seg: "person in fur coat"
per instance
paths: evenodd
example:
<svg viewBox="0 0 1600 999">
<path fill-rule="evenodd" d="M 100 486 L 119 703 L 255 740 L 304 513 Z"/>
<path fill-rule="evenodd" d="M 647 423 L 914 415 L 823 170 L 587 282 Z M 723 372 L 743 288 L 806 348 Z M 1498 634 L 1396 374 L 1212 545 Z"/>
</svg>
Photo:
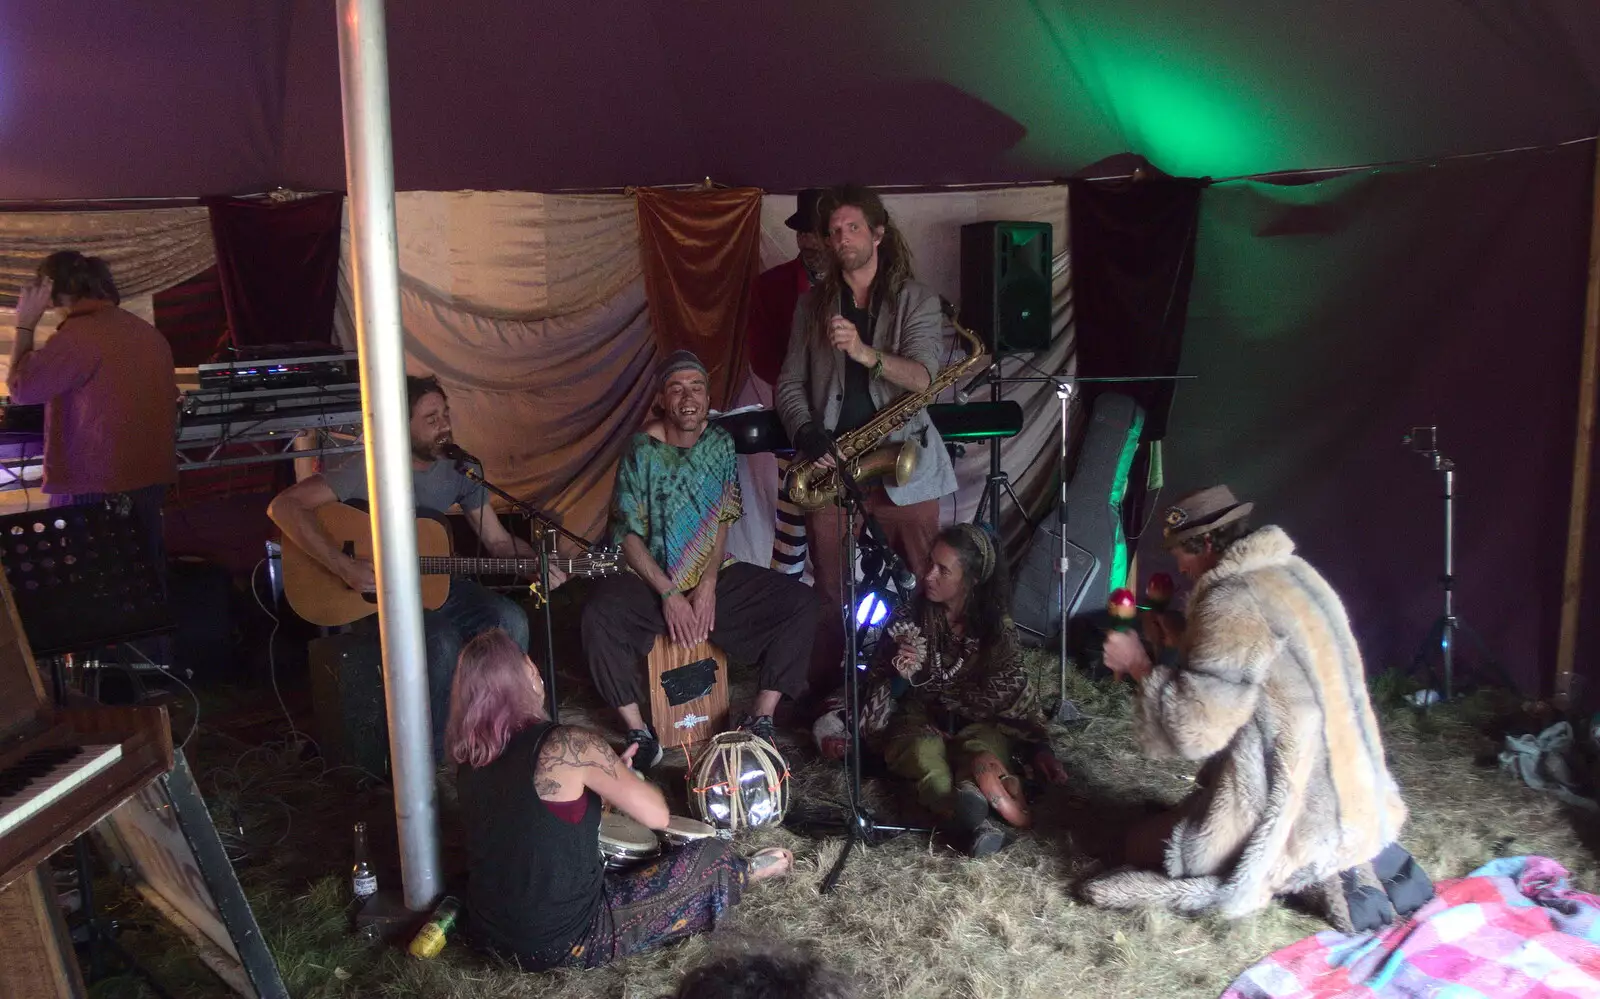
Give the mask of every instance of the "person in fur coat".
<svg viewBox="0 0 1600 999">
<path fill-rule="evenodd" d="M 1135 828 L 1126 847 L 1129 867 L 1095 878 L 1084 887 L 1089 902 L 1109 908 L 1162 907 L 1189 914 L 1215 911 L 1232 919 L 1257 911 L 1278 895 L 1302 894 L 1342 929 L 1367 928 L 1413 910 L 1431 895 L 1431 886 L 1397 842 L 1408 812 L 1387 766 L 1359 651 L 1340 599 L 1326 581 L 1297 555 L 1290 536 L 1274 525 L 1248 531 L 1249 503 L 1239 503 L 1225 485 L 1185 496 L 1165 512 L 1165 542 L 1183 575 L 1195 582 L 1185 625 L 1174 615 L 1150 615 L 1144 628 L 1155 658 L 1136 634 L 1115 631 L 1105 638 L 1106 667 L 1136 681 L 1134 730 L 1148 756 L 1204 761 L 1194 792 L 1176 808 Z"/>
</svg>

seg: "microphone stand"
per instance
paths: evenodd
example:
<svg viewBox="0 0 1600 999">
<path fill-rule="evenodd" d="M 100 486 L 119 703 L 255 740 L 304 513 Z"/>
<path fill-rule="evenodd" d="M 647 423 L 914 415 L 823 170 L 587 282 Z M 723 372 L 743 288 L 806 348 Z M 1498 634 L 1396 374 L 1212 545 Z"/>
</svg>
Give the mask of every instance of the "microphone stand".
<svg viewBox="0 0 1600 999">
<path fill-rule="evenodd" d="M 841 824 L 846 828 L 846 842 L 837 860 L 818 889 L 821 894 L 830 894 L 837 884 L 854 847 L 870 845 L 874 834 L 932 833 L 931 828 L 878 824 L 862 802 L 861 715 L 860 670 L 858 666 L 858 632 L 855 626 L 855 611 L 858 594 L 857 573 L 856 510 L 870 520 L 865 508 L 865 497 L 845 463 L 834 450 L 837 471 L 842 488 L 840 500 L 846 515 L 845 553 L 846 559 L 846 603 L 842 609 L 847 640 L 844 660 L 846 699 L 846 715 L 849 738 L 847 757 L 847 816 Z"/>
<path fill-rule="evenodd" d="M 457 469 L 472 481 L 478 483 L 494 495 L 508 502 L 538 525 L 543 525 L 544 543 L 539 546 L 540 574 L 540 591 L 542 595 L 545 641 L 545 683 L 551 722 L 559 723 L 559 703 L 557 695 L 553 640 L 553 621 L 549 569 L 550 552 L 554 549 L 558 534 L 565 537 L 587 550 L 594 547 L 592 542 L 562 527 L 557 519 L 541 511 L 530 502 L 514 496 L 486 479 L 479 464 L 457 459 L 455 463 Z"/>
<path fill-rule="evenodd" d="M 1077 383 L 1109 383 L 1187 380 L 1196 377 L 1183 375 L 1074 378 L 1067 376 L 1023 376 L 1001 377 L 997 375 L 990 380 L 994 398 L 999 401 L 1002 386 L 1008 384 L 1048 384 L 1054 387 L 1059 403 L 1059 429 L 1057 526 L 1059 548 L 1057 568 L 1059 601 L 1058 640 L 1058 678 L 1061 697 L 1054 720 L 1061 724 L 1076 721 L 1078 716 L 1070 709 L 1067 697 L 1069 649 L 1068 627 L 1071 611 L 1079 601 L 1093 571 L 1084 575 L 1076 591 L 1068 594 L 1071 549 L 1075 548 L 1092 562 L 1097 563 L 1096 555 L 1068 541 L 1068 464 L 1069 444 L 1068 419 L 1071 397 Z M 987 493 L 980 503 L 979 516 L 983 513 L 984 501 L 990 501 L 989 512 L 997 536 L 999 532 L 999 486 L 1003 486 L 1026 520 L 1026 512 L 1011 487 L 1009 480 L 1000 469 L 1000 440 L 991 441 L 991 471 Z"/>
</svg>

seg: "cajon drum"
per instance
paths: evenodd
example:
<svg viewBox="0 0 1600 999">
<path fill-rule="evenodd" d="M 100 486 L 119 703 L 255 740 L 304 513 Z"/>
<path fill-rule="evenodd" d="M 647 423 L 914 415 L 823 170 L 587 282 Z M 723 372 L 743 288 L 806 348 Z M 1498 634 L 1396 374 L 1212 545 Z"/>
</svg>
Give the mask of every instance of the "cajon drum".
<svg viewBox="0 0 1600 999">
<path fill-rule="evenodd" d="M 728 711 L 727 656 L 708 641 L 686 648 L 674 644 L 668 636 L 660 635 L 647 656 L 651 720 L 663 748 L 679 747 L 706 740 L 726 727 Z"/>
</svg>

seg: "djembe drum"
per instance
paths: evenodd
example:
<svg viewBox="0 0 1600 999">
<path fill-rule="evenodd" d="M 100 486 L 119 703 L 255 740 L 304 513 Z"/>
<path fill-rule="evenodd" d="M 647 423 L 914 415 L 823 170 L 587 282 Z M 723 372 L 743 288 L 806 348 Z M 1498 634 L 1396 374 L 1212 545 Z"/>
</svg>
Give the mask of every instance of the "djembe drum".
<svg viewBox="0 0 1600 999">
<path fill-rule="evenodd" d="M 657 856 L 660 852 L 660 843 L 656 835 L 647 827 L 624 814 L 607 808 L 602 817 L 599 830 L 599 851 L 607 870 L 624 870 Z"/>
<path fill-rule="evenodd" d="M 690 807 L 697 817 L 730 835 L 746 829 L 781 824 L 789 807 L 788 769 L 783 757 L 772 744 L 748 732 L 732 731 L 715 736 L 703 754 L 695 761 L 688 774 Z"/>
</svg>

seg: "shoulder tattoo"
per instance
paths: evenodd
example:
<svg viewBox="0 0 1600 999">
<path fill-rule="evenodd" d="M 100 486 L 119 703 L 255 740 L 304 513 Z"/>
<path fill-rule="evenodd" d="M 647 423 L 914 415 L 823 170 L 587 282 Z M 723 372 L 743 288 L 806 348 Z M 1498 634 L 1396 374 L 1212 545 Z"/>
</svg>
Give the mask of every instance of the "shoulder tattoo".
<svg viewBox="0 0 1600 999">
<path fill-rule="evenodd" d="M 610 777 L 616 777 L 620 760 L 605 740 L 596 733 L 584 728 L 559 726 L 546 737 L 540 751 L 538 766 L 541 775 L 547 772 L 547 768 L 562 767 L 598 769 Z"/>
</svg>

